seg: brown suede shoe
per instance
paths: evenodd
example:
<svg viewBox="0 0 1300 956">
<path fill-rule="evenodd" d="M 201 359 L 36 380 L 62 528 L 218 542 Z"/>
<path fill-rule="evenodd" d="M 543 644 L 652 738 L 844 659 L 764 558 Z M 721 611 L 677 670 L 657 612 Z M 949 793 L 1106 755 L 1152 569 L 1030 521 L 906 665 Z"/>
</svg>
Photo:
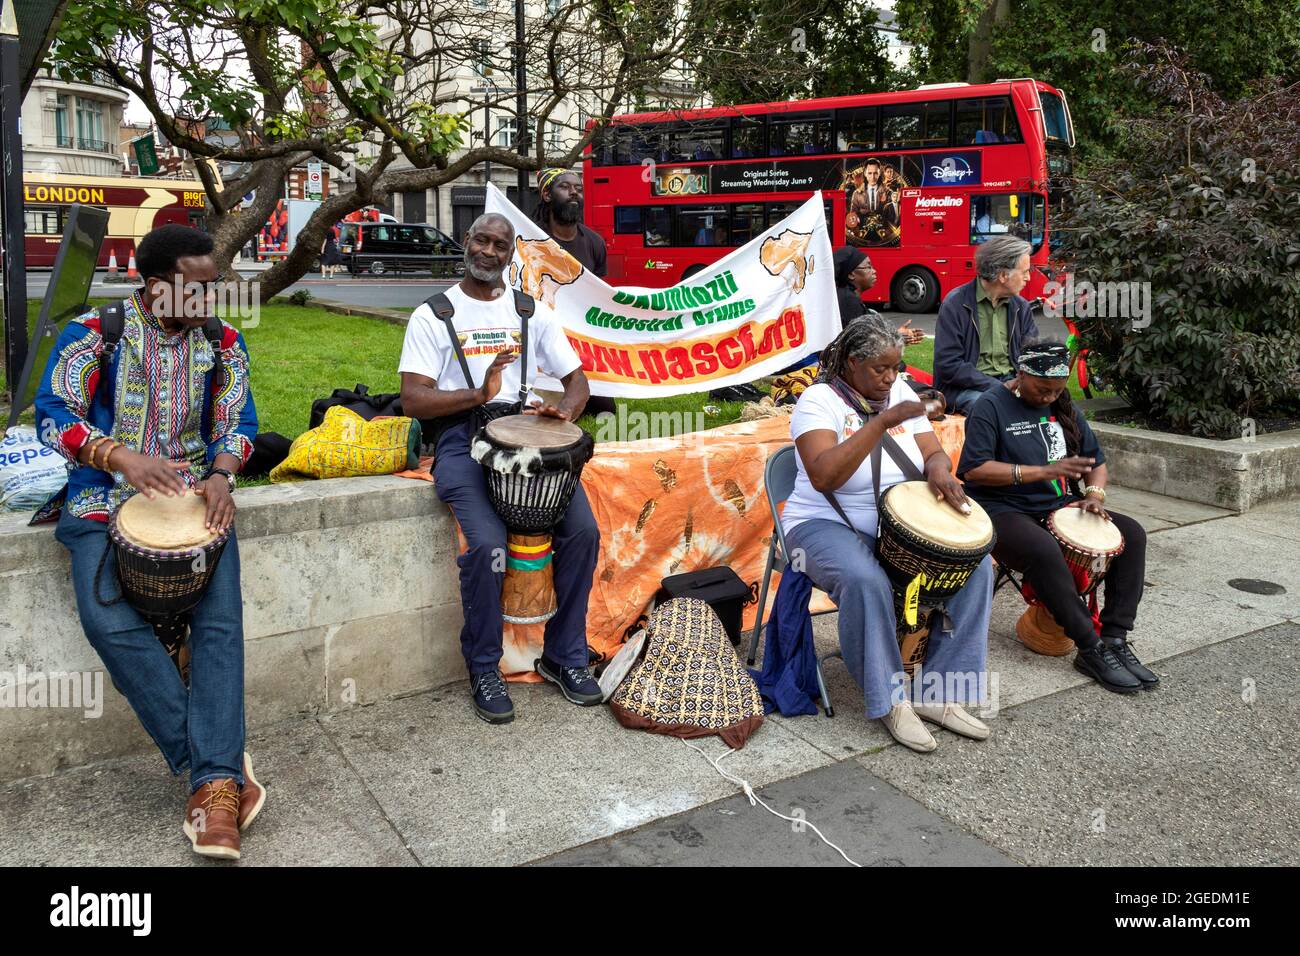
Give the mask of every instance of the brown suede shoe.
<svg viewBox="0 0 1300 956">
<path fill-rule="evenodd" d="M 240 835 L 238 825 L 239 791 L 234 779 L 228 778 L 207 782 L 193 793 L 188 801 L 183 829 L 195 852 L 203 856 L 236 860 L 240 859 Z"/>
<path fill-rule="evenodd" d="M 238 824 L 240 831 L 245 830 L 253 821 L 261 810 L 266 800 L 267 790 L 254 777 L 251 755 L 246 752 L 243 755 L 243 774 L 245 778 L 245 782 L 239 793 L 239 803 Z"/>
</svg>

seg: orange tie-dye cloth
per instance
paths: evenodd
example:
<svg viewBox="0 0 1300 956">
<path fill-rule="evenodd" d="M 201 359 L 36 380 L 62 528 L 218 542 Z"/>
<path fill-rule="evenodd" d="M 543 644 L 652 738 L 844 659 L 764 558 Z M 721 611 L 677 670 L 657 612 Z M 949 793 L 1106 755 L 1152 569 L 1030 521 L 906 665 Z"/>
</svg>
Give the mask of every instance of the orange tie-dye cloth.
<svg viewBox="0 0 1300 956">
<path fill-rule="evenodd" d="M 770 454 L 791 441 L 787 416 L 733 424 L 673 438 L 601 443 L 582 473 L 583 486 L 601 533 L 601 547 L 589 601 L 586 641 L 607 660 L 645 623 L 646 612 L 665 576 L 722 565 L 730 566 L 750 588 L 754 597 L 743 613 L 746 632 L 753 627 L 757 600 L 773 526 L 763 486 L 764 467 Z M 541 680 L 532 671 L 532 661 L 540 655 L 544 625 L 505 625 L 502 669 L 509 680 Z M 964 418 L 952 415 L 933 425 L 941 445 L 955 464 L 959 458 L 964 435 Z M 815 592 L 813 610 L 832 608 L 825 595 Z M 769 608 L 780 576 L 773 574 L 768 600 Z M 428 471 L 423 469 L 405 474 L 428 479 Z M 466 543 L 457 529 L 462 552 Z"/>
</svg>

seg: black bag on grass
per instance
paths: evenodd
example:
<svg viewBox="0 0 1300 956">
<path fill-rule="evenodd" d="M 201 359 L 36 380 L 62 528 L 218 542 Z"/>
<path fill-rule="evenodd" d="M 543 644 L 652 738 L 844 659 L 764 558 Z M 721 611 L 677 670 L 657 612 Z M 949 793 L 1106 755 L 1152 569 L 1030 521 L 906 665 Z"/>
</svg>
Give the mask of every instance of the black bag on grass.
<svg viewBox="0 0 1300 956">
<path fill-rule="evenodd" d="M 340 405 L 354 412 L 367 421 L 382 415 L 391 416 L 403 416 L 399 393 L 388 393 L 371 395 L 367 385 L 358 383 L 353 390 L 335 389 L 329 397 L 313 400 L 308 428 L 315 428 L 322 424 L 327 410 L 332 407 Z"/>
</svg>

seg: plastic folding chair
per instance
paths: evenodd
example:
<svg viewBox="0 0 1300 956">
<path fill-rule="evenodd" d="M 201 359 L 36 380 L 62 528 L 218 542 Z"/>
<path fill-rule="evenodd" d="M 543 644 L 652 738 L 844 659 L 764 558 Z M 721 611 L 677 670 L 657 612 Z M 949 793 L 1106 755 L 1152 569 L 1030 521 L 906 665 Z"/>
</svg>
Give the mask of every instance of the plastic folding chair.
<svg viewBox="0 0 1300 956">
<path fill-rule="evenodd" d="M 769 548 L 765 570 L 762 577 L 755 621 L 747 657 L 748 665 L 753 666 L 755 662 L 771 575 L 775 571 L 784 571 L 789 564 L 787 551 L 780 519 L 779 506 L 787 500 L 793 490 L 797 473 L 795 445 L 791 444 L 779 449 L 770 456 L 765 465 L 764 484 L 774 524 L 774 531 Z M 823 661 L 843 656 L 838 649 L 817 658 L 816 673 L 821 700 L 827 717 L 835 716 L 823 675 Z M 823 615 L 832 611 L 817 612 Z"/>
</svg>

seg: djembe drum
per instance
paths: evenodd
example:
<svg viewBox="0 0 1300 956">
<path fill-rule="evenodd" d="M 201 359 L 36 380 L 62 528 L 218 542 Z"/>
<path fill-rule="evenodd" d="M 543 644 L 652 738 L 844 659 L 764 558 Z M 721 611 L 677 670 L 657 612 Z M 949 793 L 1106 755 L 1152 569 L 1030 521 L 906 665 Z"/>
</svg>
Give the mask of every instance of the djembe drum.
<svg viewBox="0 0 1300 956">
<path fill-rule="evenodd" d="M 577 489 L 582 469 L 595 451 L 592 437 L 572 423 L 551 417 L 519 414 L 496 419 L 479 430 L 471 445 L 471 458 L 483 465 L 490 502 L 508 531 L 505 576 L 502 595 L 503 620 L 511 624 L 536 624 L 550 619 L 556 611 L 550 534 L 566 512 Z"/>
<path fill-rule="evenodd" d="M 1080 597 L 1095 615 L 1097 589 L 1113 561 L 1124 549 L 1123 535 L 1113 522 L 1075 507 L 1065 507 L 1051 513 L 1047 518 L 1046 527 L 1060 545 Z M 1049 656 L 1061 656 L 1073 650 L 1075 645 L 1045 607 L 1035 598 L 1016 623 L 1017 635 L 1030 650 Z"/>
<path fill-rule="evenodd" d="M 121 596 L 149 622 L 185 681 L 188 677 L 188 648 L 186 640 L 190 612 L 197 606 L 206 592 L 229 537 L 229 529 L 219 533 L 206 528 L 206 500 L 190 491 L 176 497 L 161 496 L 151 499 L 140 493 L 131 497 L 116 510 L 109 523 L 108 535 L 115 553 Z M 98 597 L 102 604 L 117 603 Z"/>
<path fill-rule="evenodd" d="M 971 512 L 965 515 L 935 496 L 925 481 L 907 481 L 892 486 L 880 496 L 880 526 L 875 553 L 894 587 L 898 639 L 905 672 L 910 676 L 924 660 L 936 613 L 942 614 L 945 601 L 960 591 L 983 559 L 993 550 L 996 540 L 991 520 L 979 503 L 970 500 Z"/>
</svg>

